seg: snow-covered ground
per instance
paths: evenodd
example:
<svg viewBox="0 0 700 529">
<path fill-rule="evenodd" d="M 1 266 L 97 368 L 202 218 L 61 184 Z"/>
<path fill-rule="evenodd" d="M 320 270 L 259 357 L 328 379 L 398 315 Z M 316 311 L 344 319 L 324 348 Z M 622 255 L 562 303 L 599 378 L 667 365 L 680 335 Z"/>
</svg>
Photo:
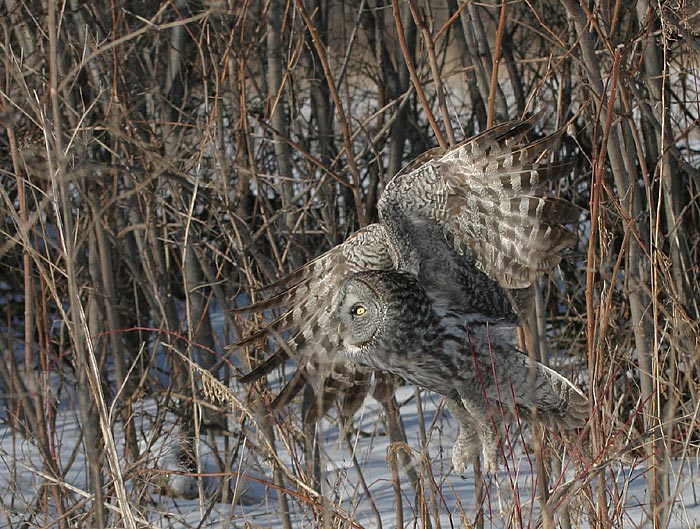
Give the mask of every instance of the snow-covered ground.
<svg viewBox="0 0 700 529">
<path fill-rule="evenodd" d="M 294 528 L 315 527 L 324 502 L 327 512 L 333 513 L 338 527 L 394 528 L 402 518 L 404 527 L 425 527 L 424 518 L 430 518 L 431 527 L 471 527 L 480 509 L 476 499 L 473 472 L 461 477 L 451 470 L 449 448 L 456 434 L 454 424 L 441 408 L 438 396 L 421 392 L 426 446 L 422 445 L 418 409 L 413 388 L 404 387 L 397 393 L 409 447 L 393 446 L 384 432 L 381 407 L 369 398 L 355 421 L 355 429 L 346 437 L 330 419 L 322 421 L 319 450 L 323 468 L 322 498 L 300 486 L 290 485 L 286 494 Z M 135 407 L 134 423 L 137 429 L 142 457 L 137 464 L 123 466 L 131 506 L 137 518 L 148 521 L 153 527 L 270 527 L 281 527 L 281 509 L 269 464 L 254 426 L 250 423 L 240 431 L 250 436 L 202 436 L 199 446 L 190 450 L 201 453 L 200 480 L 184 472 L 180 456 L 183 443 L 175 415 L 160 413 L 155 400 L 144 400 Z M 89 497 L 87 462 L 82 447 L 79 424 L 72 406 L 61 406 L 56 421 L 57 453 L 63 475 L 49 476 L 34 445 L 6 427 L 0 427 L 0 501 L 0 527 L 52 525 L 54 513 L 38 507 L 37 498 L 43 484 L 54 482 L 68 489 L 77 502 Z M 525 451 L 519 430 L 513 426 L 505 446 L 512 446 L 498 475 L 487 478 L 482 511 L 486 527 L 535 527 L 540 515 L 539 487 L 531 445 Z M 649 508 L 645 490 L 644 466 L 627 457 L 624 464 L 618 461 L 604 468 L 613 527 L 648 527 Z M 700 482 L 696 459 L 675 462 L 674 498 L 671 528 L 696 528 L 700 519 Z M 298 476 L 306 471 L 298 466 L 300 440 L 291 441 L 291 429 L 278 431 L 279 457 L 291 474 Z M 403 448 L 409 449 L 422 490 L 422 499 L 416 498 L 404 467 L 398 463 L 398 489 L 390 461 Z M 572 527 L 591 527 L 584 493 L 568 495 L 568 508 L 557 512 L 568 512 Z M 234 454 L 229 468 L 233 471 L 228 499 L 224 502 L 216 492 L 222 482 L 221 472 L 227 452 Z M 118 448 L 123 450 L 123 437 L 119 421 L 113 427 Z M 562 483 L 582 473 L 572 465 L 566 469 Z M 570 489 L 554 484 L 555 492 Z M 397 510 L 397 494 L 402 507 L 401 516 Z M 589 483 L 596 491 L 598 476 Z M 164 484 L 169 485 L 171 494 L 165 494 Z M 154 423 L 158 415 L 166 421 Z M 555 437 L 552 447 L 560 446 Z M 217 449 L 208 444 L 213 439 Z"/>
</svg>

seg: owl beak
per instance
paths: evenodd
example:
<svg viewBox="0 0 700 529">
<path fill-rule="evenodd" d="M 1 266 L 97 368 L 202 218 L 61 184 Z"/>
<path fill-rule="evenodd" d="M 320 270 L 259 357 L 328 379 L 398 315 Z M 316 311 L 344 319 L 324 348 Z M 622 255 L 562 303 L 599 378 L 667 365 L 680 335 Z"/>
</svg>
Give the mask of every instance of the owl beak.
<svg viewBox="0 0 700 529">
<path fill-rule="evenodd" d="M 339 322 L 337 328 L 338 335 L 341 335 L 343 331 L 343 326 L 342 322 Z"/>
</svg>

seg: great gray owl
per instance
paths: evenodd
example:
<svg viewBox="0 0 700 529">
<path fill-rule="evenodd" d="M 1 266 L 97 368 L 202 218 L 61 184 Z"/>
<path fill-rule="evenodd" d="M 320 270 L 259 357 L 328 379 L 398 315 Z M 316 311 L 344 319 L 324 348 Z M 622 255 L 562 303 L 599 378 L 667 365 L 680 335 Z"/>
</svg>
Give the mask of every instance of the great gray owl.
<svg viewBox="0 0 700 529">
<path fill-rule="evenodd" d="M 534 409 L 563 427 L 579 426 L 587 416 L 588 400 L 571 382 L 540 363 L 533 365 L 528 357 L 517 350 L 516 327 L 520 314 L 528 307 L 531 282 L 539 275 L 559 263 L 562 251 L 572 245 L 574 237 L 563 225 L 577 220 L 579 212 L 572 204 L 547 194 L 546 182 L 559 178 L 568 165 L 543 162 L 547 150 L 557 142 L 560 132 L 529 143 L 526 138 L 534 119 L 501 124 L 450 149 L 433 149 L 406 166 L 387 185 L 378 204 L 380 222 L 362 228 L 341 244 L 281 280 L 286 290 L 241 311 L 251 312 L 283 307 L 281 317 L 232 347 L 242 347 L 269 336 L 278 339 L 278 351 L 242 379 L 245 383 L 260 378 L 292 356 L 300 365 L 273 405 L 286 403 L 305 382 L 315 385 L 320 405 L 310 413 L 311 421 L 327 412 L 330 392 L 339 389 L 364 390 L 353 370 L 371 368 L 394 374 L 445 396 L 448 409 L 461 425 L 452 456 L 454 468 L 461 472 L 469 458 L 480 450 L 485 468 L 490 471 L 497 469 L 497 438 L 489 411 L 498 405 L 527 414 Z"/>
<path fill-rule="evenodd" d="M 336 325 L 340 341 L 339 349 L 344 357 L 356 363 L 396 374 L 408 381 L 437 392 L 448 399 L 450 410 L 469 430 L 460 434 L 460 445 L 453 450 L 453 465 L 460 474 L 466 462 L 481 444 L 484 465 L 488 471 L 495 470 L 497 442 L 493 429 L 490 409 L 499 405 L 527 417 L 535 407 L 539 415 L 563 427 L 579 427 L 589 413 L 587 399 L 570 381 L 539 362 L 534 362 L 517 350 L 517 335 L 515 325 L 472 313 L 466 313 L 460 305 L 444 298 L 431 298 L 414 274 L 402 271 L 367 271 L 356 273 L 345 282 L 332 309 L 331 322 Z"/>
</svg>

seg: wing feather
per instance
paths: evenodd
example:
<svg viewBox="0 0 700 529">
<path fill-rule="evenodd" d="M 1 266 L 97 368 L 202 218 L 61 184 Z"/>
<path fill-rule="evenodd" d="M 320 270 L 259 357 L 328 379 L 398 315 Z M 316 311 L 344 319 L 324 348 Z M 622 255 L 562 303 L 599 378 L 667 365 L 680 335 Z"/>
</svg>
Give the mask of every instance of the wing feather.
<svg viewBox="0 0 700 529">
<path fill-rule="evenodd" d="M 567 163 L 546 163 L 543 159 L 560 138 L 562 130 L 535 141 L 525 140 L 535 121 L 531 120 L 510 122 L 493 128 L 448 150 L 435 150 L 418 165 L 413 164 L 396 176 L 387 187 L 379 202 L 380 215 L 397 240 L 409 242 L 399 246 L 402 257 L 410 263 L 415 257 L 415 245 L 423 244 L 423 238 L 416 236 L 422 223 L 438 223 L 448 236 L 452 249 L 467 260 L 466 266 L 484 273 L 504 288 L 519 289 L 528 287 L 534 277 L 559 263 L 563 250 L 574 244 L 576 238 L 562 224 L 578 221 L 579 210 L 571 204 L 548 194 L 547 184 L 572 166 Z M 420 268 L 423 275 L 431 274 L 431 268 Z M 429 283 L 431 277 L 421 277 Z"/>
<path fill-rule="evenodd" d="M 339 338 L 329 319 L 335 297 L 343 283 L 354 273 L 365 270 L 390 270 L 396 267 L 396 251 L 383 225 L 373 224 L 357 232 L 343 243 L 286 276 L 289 282 L 284 290 L 247 307 L 236 309 L 238 313 L 253 313 L 276 309 L 282 310 L 282 314 L 270 323 L 229 347 L 234 350 L 269 338 L 278 342 L 277 351 L 241 378 L 241 382 L 248 383 L 264 377 L 292 356 L 304 372 L 295 374 L 275 401 L 273 407 L 289 400 L 311 379 L 307 372 L 307 365 L 319 372 L 314 377 L 315 389 L 322 399 L 330 394 L 338 392 L 333 384 L 324 389 L 323 385 L 325 376 L 344 369 L 338 357 Z M 316 416 L 319 410 L 327 411 L 328 403 L 323 402 L 311 412 Z M 282 279 L 277 284 L 284 284 Z"/>
<path fill-rule="evenodd" d="M 250 383 L 260 379 L 270 373 L 285 362 L 290 356 L 285 348 L 280 347 L 274 353 L 248 373 L 239 379 L 241 383 Z"/>
<path fill-rule="evenodd" d="M 306 367 L 302 365 L 297 368 L 290 379 L 276 397 L 275 397 L 270 405 L 270 409 L 274 411 L 278 410 L 287 405 L 310 380 L 310 376 Z"/>
</svg>

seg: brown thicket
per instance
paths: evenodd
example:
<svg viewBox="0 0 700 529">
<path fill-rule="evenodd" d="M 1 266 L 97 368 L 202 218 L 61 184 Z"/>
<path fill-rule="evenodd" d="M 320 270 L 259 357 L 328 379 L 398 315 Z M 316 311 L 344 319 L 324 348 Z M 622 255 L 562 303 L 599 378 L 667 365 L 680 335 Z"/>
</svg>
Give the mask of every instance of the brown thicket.
<svg viewBox="0 0 700 529">
<path fill-rule="evenodd" d="M 556 191 L 583 207 L 577 248 L 540 291 L 537 324 L 553 362 L 562 360 L 593 399 L 591 422 L 573 445 L 574 477 L 560 490 L 542 479 L 542 524 L 573 525 L 563 499 L 573 500 L 596 528 L 624 524 L 612 467 L 633 457 L 647 466 L 648 516 L 654 527 L 666 527 L 677 492 L 678 463 L 697 455 L 700 406 L 698 356 L 700 204 L 698 62 L 700 55 L 700 4 L 694 0 L 517 1 L 331 0 L 77 2 L 3 0 L 0 4 L 0 305 L 3 311 L 0 371 L 3 420 L 21 437 L 30 439 L 42 456 L 34 514 L 45 526 L 140 527 L 147 493 L 139 474 L 144 440 L 134 421 L 134 404 L 145 397 L 181 417 L 188 437 L 216 440 L 221 428 L 247 433 L 257 452 L 269 462 L 282 525 L 292 527 L 295 508 L 311 509 L 319 526 L 357 526 L 351 515 L 322 494 L 324 453 L 317 432 L 293 415 L 272 417 L 265 411 L 266 389 L 241 387 L 235 379 L 260 357 L 224 353 L 224 346 L 241 336 L 240 325 L 254 325 L 225 311 L 248 300 L 247 294 L 325 251 L 377 217 L 376 204 L 384 184 L 411 158 L 438 144 L 449 145 L 492 124 L 538 112 L 543 133 L 571 123 L 557 156 L 574 160 L 575 169 Z M 427 457 L 429 442 L 418 448 L 403 442 L 400 403 L 393 399 L 383 413 L 393 444 L 387 459 L 394 481 L 401 522 L 440 526 L 441 493 Z M 79 448 L 86 456 L 89 488 L 79 494 L 66 484 L 72 463 L 57 420 L 68 408 L 81 424 Z M 230 480 L 240 450 L 250 450 L 243 435 L 231 435 L 217 445 L 223 474 Z M 221 402 L 202 394 L 212 386 L 208 372 L 228 387 Z M 463 515 L 482 527 L 489 511 L 465 508 Z M 211 505 L 200 479 L 198 491 L 204 521 Z M 537 470 L 557 476 L 557 463 L 539 458 Z M 189 468 L 194 476 L 203 473 L 196 448 Z M 360 485 L 382 525 L 368 482 Z M 231 499 L 228 481 L 215 501 Z M 362 458 L 352 459 L 362 479 Z"/>
</svg>

